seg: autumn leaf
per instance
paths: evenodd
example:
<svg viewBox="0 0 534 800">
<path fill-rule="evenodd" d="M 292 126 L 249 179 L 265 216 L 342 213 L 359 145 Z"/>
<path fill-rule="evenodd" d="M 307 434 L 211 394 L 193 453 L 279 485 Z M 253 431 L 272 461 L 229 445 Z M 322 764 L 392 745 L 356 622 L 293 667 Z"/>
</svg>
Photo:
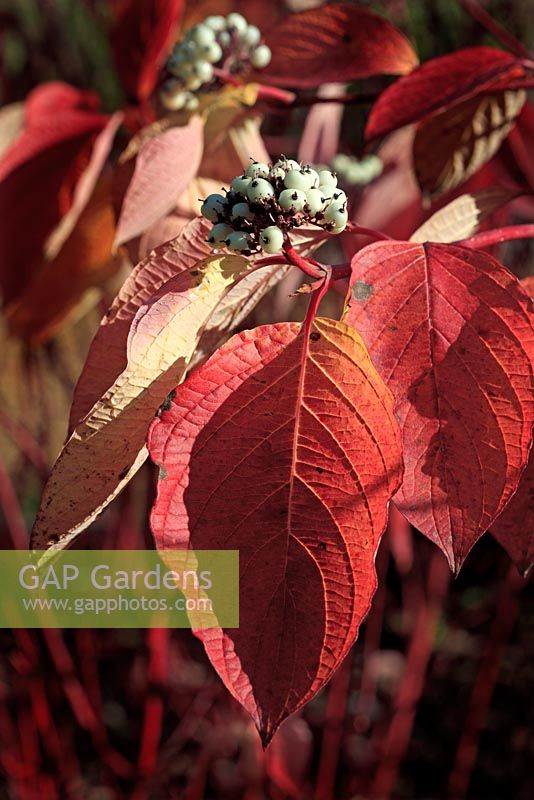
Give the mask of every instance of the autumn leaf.
<svg viewBox="0 0 534 800">
<path fill-rule="evenodd" d="M 135 166 L 132 177 L 125 194 L 117 226 L 115 247 L 138 236 L 173 209 L 179 196 L 195 176 L 202 156 L 202 119 L 194 115 L 185 127 L 173 127 L 145 140 L 141 145 L 135 161 Z"/>
<path fill-rule="evenodd" d="M 121 0 L 112 31 L 112 48 L 116 67 L 124 88 L 132 100 L 143 101 L 150 96 L 156 84 L 159 73 L 171 44 L 184 7 L 184 0 Z"/>
<path fill-rule="evenodd" d="M 436 112 L 443 111 L 472 97 L 492 92 L 534 87 L 534 73 L 531 65 L 506 52 L 490 47 L 473 47 L 430 60 L 394 83 L 382 93 L 372 109 L 367 124 L 365 135 L 368 140 L 385 135 L 398 128 L 420 120 Z"/>
<path fill-rule="evenodd" d="M 512 128 L 525 102 L 526 94 L 523 90 L 515 90 L 477 96 L 438 114 L 433 115 L 421 122 L 416 131 L 413 149 L 414 170 L 420 187 L 426 197 L 435 197 L 452 190 L 469 178 L 493 157 Z"/>
<path fill-rule="evenodd" d="M 176 384 L 182 380 L 204 325 L 225 293 L 239 276 L 246 273 L 250 265 L 244 257 L 219 255 L 209 257 L 169 280 L 139 307 L 130 325 L 127 343 L 127 364 L 115 381 L 78 424 L 62 450 L 45 487 L 40 508 L 32 532 L 31 546 L 35 549 L 63 548 L 93 521 L 134 475 L 146 458 L 145 444 L 148 427 L 156 411 Z"/>
<path fill-rule="evenodd" d="M 497 209 L 519 195 L 517 190 L 496 187 L 461 195 L 436 212 L 411 235 L 410 241 L 420 243 L 429 241 L 443 243 L 449 243 L 465 239 L 473 235 L 478 229 L 479 225 L 483 221 Z"/>
<path fill-rule="evenodd" d="M 358 334 L 343 323 L 318 318 L 309 332 L 296 323 L 280 323 L 237 334 L 189 377 L 151 428 L 149 443 L 151 457 L 160 467 L 158 494 L 150 519 L 158 548 L 237 548 L 240 552 L 240 628 L 197 631 L 211 661 L 227 687 L 252 716 L 267 744 L 284 718 L 308 701 L 325 684 L 351 647 L 376 588 L 375 554 L 386 524 L 388 501 L 398 486 L 401 473 L 400 440 L 391 396 L 379 377 Z"/>
<path fill-rule="evenodd" d="M 272 52 L 272 59 L 268 67 L 260 73 L 262 82 L 295 87 L 315 87 L 325 83 L 344 82 L 381 74 L 407 74 L 417 65 L 417 58 L 408 40 L 387 20 L 366 8 L 345 3 L 336 3 L 290 15 L 266 33 L 265 39 Z"/>
<path fill-rule="evenodd" d="M 534 564 L 534 447 L 531 447 L 529 460 L 523 473 L 517 490 L 502 513 L 492 525 L 491 532 L 496 539 L 506 551 L 521 573 L 526 576 Z M 521 282 L 523 287 L 530 297 L 534 297 L 534 276 L 530 276 Z"/>
<path fill-rule="evenodd" d="M 376 367 L 396 398 L 396 412 L 402 427 L 405 478 L 394 502 L 410 522 L 442 549 L 456 573 L 475 542 L 491 526 L 515 490 L 528 455 L 534 414 L 532 383 L 534 368 L 534 338 L 532 306 L 515 277 L 492 257 L 484 253 L 453 245 L 382 242 L 367 246 L 354 257 L 347 312 L 344 319 L 361 333 Z"/>
<path fill-rule="evenodd" d="M 108 123 L 109 117 L 98 111 L 98 99 L 93 93 L 80 91 L 61 83 L 49 83 L 38 87 L 29 95 L 24 107 L 25 119 L 23 130 L 0 160 L 0 248 L 2 255 L 0 270 L 0 281 L 4 302 L 12 301 L 25 286 L 29 278 L 42 263 L 46 240 L 72 205 L 76 185 L 90 163 L 95 139 Z"/>
</svg>

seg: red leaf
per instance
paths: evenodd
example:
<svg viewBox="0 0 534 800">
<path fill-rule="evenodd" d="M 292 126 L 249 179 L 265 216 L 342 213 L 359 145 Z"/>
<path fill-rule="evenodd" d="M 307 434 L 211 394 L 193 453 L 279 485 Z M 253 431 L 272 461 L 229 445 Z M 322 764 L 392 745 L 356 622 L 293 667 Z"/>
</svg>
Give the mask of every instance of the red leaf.
<svg viewBox="0 0 534 800">
<path fill-rule="evenodd" d="M 211 253 L 206 237 L 211 225 L 203 219 L 196 219 L 184 228 L 179 237 L 159 247 L 132 270 L 103 320 L 92 343 L 83 369 L 75 389 L 69 423 L 69 432 L 73 430 L 127 366 L 127 343 L 131 325 L 140 307 L 171 278 L 189 269 Z"/>
<path fill-rule="evenodd" d="M 514 277 L 490 255 L 453 245 L 382 242 L 368 246 L 354 256 L 349 305 L 345 319 L 361 333 L 376 366 L 396 398 L 396 412 L 402 427 L 406 478 L 394 501 L 408 519 L 442 549 L 457 572 L 474 543 L 491 525 L 517 487 L 522 469 L 527 459 L 534 414 L 532 387 L 534 352 L 533 316 L 531 304 Z"/>
<path fill-rule="evenodd" d="M 399 483 L 401 471 L 400 442 L 390 394 L 375 371 L 359 336 L 345 324 L 318 318 L 309 337 L 297 323 L 280 323 L 237 334 L 179 388 L 168 410 L 154 422 L 149 437 L 150 456 L 161 467 L 158 495 L 150 520 L 160 548 L 237 548 L 240 552 L 240 628 L 197 631 L 212 662 L 228 689 L 247 708 L 267 743 L 285 717 L 307 702 L 328 680 L 353 643 L 376 587 L 374 557 L 386 523 L 388 502 Z"/>
<path fill-rule="evenodd" d="M 382 93 L 373 107 L 366 128 L 366 139 L 382 136 L 400 127 L 422 119 L 431 114 L 480 94 L 498 90 L 528 88 L 534 86 L 534 73 L 531 67 L 509 53 L 490 47 L 469 48 L 428 61 L 406 76 L 397 81 Z"/>
<path fill-rule="evenodd" d="M 491 530 L 492 534 L 507 552 L 522 574 L 526 576 L 534 564 L 534 447 L 531 447 L 529 460 L 520 481 L 518 490 L 513 496 L 503 512 L 494 523 Z M 532 298 L 534 295 L 534 275 L 522 280 L 523 287 Z"/>
<path fill-rule="evenodd" d="M 144 101 L 150 96 L 156 84 L 159 71 L 170 47 L 184 6 L 184 0 L 122 0 L 115 22 L 112 37 L 112 44 L 115 63 L 124 88 L 128 95 L 139 101 Z"/>
<path fill-rule="evenodd" d="M 64 84 L 50 83 L 37 88 L 29 96 L 25 106 L 25 128 L 0 161 L 0 249 L 2 256 L 0 271 L 0 282 L 5 303 L 15 298 L 42 260 L 45 240 L 71 206 L 74 187 L 90 160 L 94 139 L 107 125 L 109 117 L 95 111 L 95 96 L 91 93 L 82 92 Z"/>
<path fill-rule="evenodd" d="M 141 146 L 136 158 L 135 168 L 124 198 L 117 227 L 115 247 L 138 236 L 173 209 L 179 197 L 196 174 L 202 155 L 203 147 L 202 132 L 203 124 L 201 118 L 195 115 L 185 127 L 174 127 L 146 140 Z"/>
<path fill-rule="evenodd" d="M 341 3 L 325 6 L 289 16 L 266 34 L 266 41 L 272 51 L 272 60 L 268 67 L 260 73 L 262 81 L 284 86 L 312 87 L 331 82 L 344 82 L 380 74 L 404 74 L 410 72 L 417 63 L 417 58 L 408 40 L 386 19 L 365 8 Z"/>
</svg>

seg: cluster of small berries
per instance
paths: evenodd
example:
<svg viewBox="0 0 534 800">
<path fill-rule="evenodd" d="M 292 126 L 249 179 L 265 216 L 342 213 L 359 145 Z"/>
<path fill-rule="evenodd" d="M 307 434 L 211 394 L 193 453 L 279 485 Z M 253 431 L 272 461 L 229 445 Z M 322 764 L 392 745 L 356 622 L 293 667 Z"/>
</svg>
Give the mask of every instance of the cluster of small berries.
<svg viewBox="0 0 534 800">
<path fill-rule="evenodd" d="M 266 68 L 271 59 L 271 50 L 261 42 L 262 37 L 258 26 L 248 24 L 246 19 L 240 13 L 231 13 L 226 16 L 210 16 L 187 32 L 182 40 L 176 44 L 165 68 L 171 76 L 162 86 L 160 96 L 164 107 L 173 111 L 185 110 L 194 111 L 200 103 L 194 92 L 215 88 L 217 84 L 217 67 L 223 68 L 234 75 L 244 71 L 251 66 L 256 69 Z"/>
<path fill-rule="evenodd" d="M 207 240 L 215 248 L 226 247 L 232 252 L 248 255 L 262 251 L 273 255 L 281 250 L 290 230 L 306 224 L 318 225 L 333 233 L 341 233 L 348 223 L 347 198 L 345 192 L 338 188 L 336 175 L 326 168 L 318 172 L 309 166 L 282 157 L 273 165 L 254 161 L 243 174 L 233 179 L 230 189 L 226 194 L 211 194 L 204 200 L 201 210 L 202 215 L 214 224 Z"/>
<path fill-rule="evenodd" d="M 332 161 L 332 166 L 335 170 L 340 180 L 344 183 L 353 186 L 362 185 L 367 185 L 380 176 L 383 170 L 383 164 L 381 160 L 378 156 L 372 154 L 367 156 L 360 160 L 352 156 L 344 154 L 337 154 Z"/>
</svg>

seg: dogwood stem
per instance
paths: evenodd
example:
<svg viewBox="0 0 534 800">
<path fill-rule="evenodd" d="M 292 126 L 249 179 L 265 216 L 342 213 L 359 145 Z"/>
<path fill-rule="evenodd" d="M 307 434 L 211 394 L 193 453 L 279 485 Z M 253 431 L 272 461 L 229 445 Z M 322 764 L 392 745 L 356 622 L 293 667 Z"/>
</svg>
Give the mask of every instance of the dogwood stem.
<svg viewBox="0 0 534 800">
<path fill-rule="evenodd" d="M 507 241 L 534 237 L 534 224 L 524 224 L 522 225 L 510 226 L 493 230 L 481 232 L 460 242 L 464 246 L 475 248 L 482 248 Z"/>
</svg>

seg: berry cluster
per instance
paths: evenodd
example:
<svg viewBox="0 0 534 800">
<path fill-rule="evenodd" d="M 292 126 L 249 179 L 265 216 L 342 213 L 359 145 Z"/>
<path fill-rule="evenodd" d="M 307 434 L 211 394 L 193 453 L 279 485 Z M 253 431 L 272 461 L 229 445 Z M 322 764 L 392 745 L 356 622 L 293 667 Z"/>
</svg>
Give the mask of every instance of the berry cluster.
<svg viewBox="0 0 534 800">
<path fill-rule="evenodd" d="M 214 248 L 228 247 L 229 251 L 248 255 L 262 251 L 273 255 L 281 250 L 290 230 L 308 224 L 318 225 L 333 233 L 341 233 L 348 223 L 347 200 L 345 192 L 338 188 L 336 175 L 326 168 L 318 172 L 311 167 L 283 157 L 274 164 L 253 162 L 244 173 L 233 180 L 230 189 L 226 194 L 211 194 L 204 200 L 201 210 L 202 215 L 214 224 L 207 239 Z"/>
<path fill-rule="evenodd" d="M 367 185 L 380 176 L 383 170 L 383 165 L 381 159 L 375 155 L 369 155 L 360 160 L 352 156 L 344 154 L 337 154 L 332 161 L 332 165 L 341 181 L 349 186 Z"/>
<path fill-rule="evenodd" d="M 166 69 L 171 76 L 162 86 L 160 95 L 163 105 L 170 111 L 188 110 L 192 111 L 198 108 L 199 101 L 194 92 L 211 90 L 218 87 L 217 71 L 221 69 L 233 74 L 238 74 L 247 70 L 251 66 L 256 69 L 266 68 L 271 59 L 271 51 L 261 40 L 261 33 L 258 27 L 248 24 L 246 19 L 239 13 L 231 13 L 226 16 L 210 16 L 187 32 L 182 40 L 176 44 L 166 64 Z"/>
</svg>

